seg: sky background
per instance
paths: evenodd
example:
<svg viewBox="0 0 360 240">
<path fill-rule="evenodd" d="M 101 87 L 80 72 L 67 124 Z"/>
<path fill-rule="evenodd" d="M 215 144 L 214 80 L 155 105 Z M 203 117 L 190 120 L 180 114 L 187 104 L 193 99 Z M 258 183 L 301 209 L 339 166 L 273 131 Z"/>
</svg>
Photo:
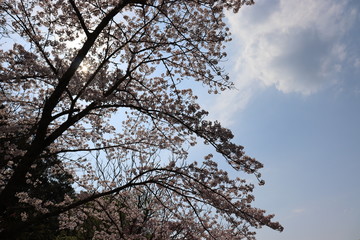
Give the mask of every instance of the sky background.
<svg viewBox="0 0 360 240">
<path fill-rule="evenodd" d="M 281 233 L 265 228 L 258 231 L 258 240 L 360 240 L 360 43 L 360 0 L 257 0 L 255 5 L 242 8 L 238 14 L 227 14 L 233 38 L 227 49 L 229 60 L 224 64 L 238 90 L 224 93 L 216 97 L 201 97 L 203 104 L 211 113 L 210 117 L 219 120 L 235 134 L 235 141 L 245 147 L 246 153 L 264 163 L 263 176 L 266 181 L 265 186 L 256 188 L 255 194 L 256 200 L 254 205 L 276 214 L 276 218 L 286 229 Z"/>
</svg>

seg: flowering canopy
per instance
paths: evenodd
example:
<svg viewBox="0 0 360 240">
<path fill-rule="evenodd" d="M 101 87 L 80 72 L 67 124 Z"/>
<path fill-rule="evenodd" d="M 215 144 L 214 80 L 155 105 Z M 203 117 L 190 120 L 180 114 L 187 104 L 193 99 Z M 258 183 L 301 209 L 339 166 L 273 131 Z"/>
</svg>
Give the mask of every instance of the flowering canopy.
<svg viewBox="0 0 360 240">
<path fill-rule="evenodd" d="M 122 238 L 133 239 L 220 239 L 252 239 L 254 233 L 248 228 L 266 226 L 282 231 L 282 226 L 270 220 L 273 216 L 251 206 L 253 185 L 239 178 L 231 179 L 226 171 L 220 169 L 210 154 L 198 163 L 187 160 L 188 148 L 196 144 L 199 139 L 212 146 L 235 170 L 253 174 L 261 183 L 259 169 L 263 166 L 260 162 L 244 154 L 243 147 L 232 142 L 233 134 L 218 123 L 205 120 L 207 112 L 198 105 L 191 89 L 184 88 L 189 81 L 200 82 L 212 94 L 232 87 L 231 81 L 219 64 L 226 55 L 223 48 L 225 42 L 230 40 L 229 30 L 224 23 L 224 10 L 237 11 L 245 4 L 253 4 L 253 0 L 124 0 L 70 1 L 1 0 L 0 5 L 0 29 L 1 33 L 0 68 L 0 134 L 1 152 L 0 235 L 11 236 L 24 227 L 54 216 L 59 216 L 60 228 L 81 228 L 85 220 L 91 217 L 100 221 L 92 237 L 96 239 Z M 60 203 L 38 198 L 30 198 L 23 186 L 42 184 L 31 178 L 30 170 L 36 168 L 39 161 L 44 161 L 56 155 L 62 162 L 51 167 L 51 171 L 72 174 L 71 183 L 85 193 L 66 197 Z M 22 214 L 22 223 L 8 221 L 12 208 L 20 202 L 34 206 L 39 212 Z"/>
</svg>

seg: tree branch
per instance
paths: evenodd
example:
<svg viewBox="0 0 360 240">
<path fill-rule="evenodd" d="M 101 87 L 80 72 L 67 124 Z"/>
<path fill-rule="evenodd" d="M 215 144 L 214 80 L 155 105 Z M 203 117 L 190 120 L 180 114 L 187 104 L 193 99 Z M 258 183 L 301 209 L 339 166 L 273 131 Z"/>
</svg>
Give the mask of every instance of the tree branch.
<svg viewBox="0 0 360 240">
<path fill-rule="evenodd" d="M 85 33 L 88 38 L 90 35 L 90 33 L 87 27 L 86 26 L 84 19 L 82 16 L 82 15 L 76 5 L 74 1 L 75 0 L 69 0 L 69 1 L 75 12 L 78 19 L 79 19 L 81 26 Z"/>
</svg>

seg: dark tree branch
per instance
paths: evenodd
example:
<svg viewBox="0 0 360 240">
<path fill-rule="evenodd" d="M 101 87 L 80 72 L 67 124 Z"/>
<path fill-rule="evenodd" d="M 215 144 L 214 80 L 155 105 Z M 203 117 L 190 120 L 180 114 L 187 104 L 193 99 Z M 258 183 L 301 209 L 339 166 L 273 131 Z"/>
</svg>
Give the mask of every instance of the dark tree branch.
<svg viewBox="0 0 360 240">
<path fill-rule="evenodd" d="M 18 186 L 22 186 L 25 182 L 25 178 L 26 174 L 35 160 L 36 160 L 43 150 L 48 146 L 69 127 L 80 119 L 94 107 L 97 103 L 90 104 L 84 111 L 78 114 L 67 121 L 59 128 L 54 132 L 50 136 L 46 137 L 47 131 L 52 118 L 52 114 L 53 110 L 56 106 L 74 74 L 102 31 L 116 14 L 124 8 L 127 4 L 135 2 L 133 1 L 122 1 L 118 5 L 109 12 L 102 20 L 96 28 L 90 35 L 72 62 L 67 70 L 59 80 L 58 84 L 50 97 L 46 100 L 40 121 L 39 120 L 37 131 L 34 139 L 28 150 L 16 168 L 14 173 L 0 194 L 0 214 L 4 213 L 5 210 L 15 202 L 15 194 L 18 190 Z"/>
<path fill-rule="evenodd" d="M 91 36 L 90 35 L 90 33 L 87 27 L 86 28 L 86 24 L 82 15 L 76 5 L 74 1 L 75 0 L 69 0 L 70 3 L 73 8 L 80 23 L 82 28 L 84 31 L 87 37 Z"/>
</svg>

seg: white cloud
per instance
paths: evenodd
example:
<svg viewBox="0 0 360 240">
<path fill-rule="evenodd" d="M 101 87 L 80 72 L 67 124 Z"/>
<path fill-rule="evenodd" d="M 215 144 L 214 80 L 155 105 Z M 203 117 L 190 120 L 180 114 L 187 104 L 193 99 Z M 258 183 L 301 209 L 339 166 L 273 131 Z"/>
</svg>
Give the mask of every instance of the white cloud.
<svg viewBox="0 0 360 240">
<path fill-rule="evenodd" d="M 276 8 L 260 21 L 252 21 L 259 14 L 258 9 L 267 7 L 263 1 L 259 1 L 259 6 L 243 9 L 239 15 L 230 15 L 229 19 L 235 40 L 242 46 L 243 51 L 238 59 L 248 67 L 247 76 L 252 81 L 257 80 L 266 86 L 274 85 L 277 89 L 286 93 L 297 92 L 304 94 L 310 94 L 315 92 L 325 85 L 333 82 L 332 76 L 340 70 L 343 63 L 347 56 L 346 47 L 340 42 L 341 36 L 345 35 L 353 22 L 357 12 L 346 7 L 346 1 L 322 0 L 315 1 L 311 0 L 280 0 Z"/>
<path fill-rule="evenodd" d="M 233 110 L 228 115 L 244 107 L 251 97 L 256 88 L 273 86 L 285 93 L 299 93 L 305 95 L 313 94 L 327 86 L 335 84 L 339 81 L 338 76 L 347 64 L 358 66 L 358 60 L 356 60 L 356 54 L 349 52 L 347 44 L 343 40 L 355 27 L 359 8 L 349 8 L 349 1 L 325 0 L 276 0 L 272 1 L 258 0 L 254 6 L 244 8 L 237 14 L 228 13 L 228 17 L 233 37 L 229 50 L 231 54 L 230 63 L 225 67 L 231 71 L 231 76 L 240 92 L 221 97 L 223 101 L 216 104 L 214 111 L 220 108 Z M 231 70 L 228 66 L 234 66 Z M 221 117 L 227 119 L 226 115 Z"/>
</svg>

